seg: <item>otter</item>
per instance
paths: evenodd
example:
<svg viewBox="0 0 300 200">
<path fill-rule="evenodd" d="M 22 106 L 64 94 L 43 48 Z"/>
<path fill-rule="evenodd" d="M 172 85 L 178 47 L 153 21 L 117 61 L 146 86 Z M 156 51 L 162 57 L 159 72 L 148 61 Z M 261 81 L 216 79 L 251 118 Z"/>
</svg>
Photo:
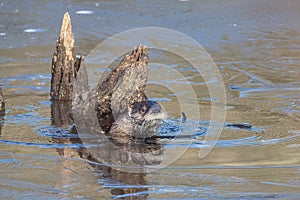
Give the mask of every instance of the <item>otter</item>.
<svg viewBox="0 0 300 200">
<path fill-rule="evenodd" d="M 129 136 L 135 138 L 141 139 L 148 138 L 154 136 L 160 124 L 164 121 L 165 117 L 165 113 L 161 106 L 157 102 L 148 100 L 149 101 L 139 102 L 135 103 L 130 111 L 122 114 L 113 122 L 111 127 L 109 133 L 112 137 L 121 136 Z"/>
</svg>

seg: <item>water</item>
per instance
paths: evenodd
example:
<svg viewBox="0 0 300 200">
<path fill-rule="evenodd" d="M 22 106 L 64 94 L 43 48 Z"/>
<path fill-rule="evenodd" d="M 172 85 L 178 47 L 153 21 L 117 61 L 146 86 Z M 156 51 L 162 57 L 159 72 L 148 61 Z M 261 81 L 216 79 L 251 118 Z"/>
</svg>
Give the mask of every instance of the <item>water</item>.
<svg viewBox="0 0 300 200">
<path fill-rule="evenodd" d="M 300 144 L 300 81 L 300 26 L 298 22 L 300 5 L 298 1 L 210 1 L 156 1 L 128 1 L 124 2 L 112 1 L 64 1 L 39 2 L 7 1 L 0 2 L 0 81 L 6 101 L 6 114 L 1 124 L 0 146 L 1 180 L 0 199 L 106 199 L 110 198 L 165 199 L 172 198 L 197 199 L 216 198 L 225 199 L 298 199 L 300 194 L 300 156 L 299 152 Z M 211 153 L 203 159 L 198 158 L 199 150 L 206 148 L 203 138 L 208 129 L 210 118 L 210 97 L 202 78 L 197 75 L 194 70 L 180 59 L 157 52 L 150 52 L 150 60 L 155 61 L 167 57 L 166 62 L 186 76 L 196 90 L 201 112 L 201 120 L 197 128 L 194 144 L 190 144 L 189 138 L 179 138 L 175 141 L 168 139 L 161 139 L 164 150 L 169 153 L 174 153 L 186 148 L 185 153 L 169 166 L 160 170 L 135 174 L 118 170 L 113 166 L 91 161 L 76 134 L 69 134 L 68 119 L 52 118 L 49 96 L 51 59 L 59 31 L 62 16 L 66 10 L 70 11 L 76 43 L 75 51 L 86 55 L 100 42 L 113 34 L 133 28 L 148 26 L 158 26 L 178 30 L 194 38 L 209 52 L 220 70 L 223 80 L 226 85 L 227 107 L 226 124 L 237 123 L 251 123 L 251 128 L 245 129 L 229 126 L 225 126 L 219 140 Z M 160 103 L 168 112 L 167 126 L 161 132 L 171 134 L 178 131 L 181 115 L 176 96 L 182 95 L 184 90 L 174 95 L 170 90 L 150 84 L 148 88 L 148 94 Z M 150 73 L 162 78 L 160 83 L 173 78 L 167 73 L 160 74 L 154 66 Z M 186 101 L 185 106 L 194 105 L 193 101 Z M 186 111 L 189 122 L 194 122 Z M 189 126 L 183 130 L 189 132 Z"/>
</svg>

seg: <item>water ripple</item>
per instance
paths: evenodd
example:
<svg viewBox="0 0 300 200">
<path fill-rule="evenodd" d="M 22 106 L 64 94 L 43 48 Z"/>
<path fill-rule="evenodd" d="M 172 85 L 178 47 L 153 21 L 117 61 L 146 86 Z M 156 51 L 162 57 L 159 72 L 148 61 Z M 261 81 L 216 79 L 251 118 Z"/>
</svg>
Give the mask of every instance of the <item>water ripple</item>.
<svg viewBox="0 0 300 200">
<path fill-rule="evenodd" d="M 0 140 L 0 143 L 2 143 L 10 145 L 15 145 L 29 147 L 47 148 L 73 148 L 77 149 L 83 147 L 91 147 L 94 145 L 90 145 L 76 144 L 67 144 L 49 143 L 42 143 L 26 142 L 20 141 L 4 140 Z"/>
</svg>

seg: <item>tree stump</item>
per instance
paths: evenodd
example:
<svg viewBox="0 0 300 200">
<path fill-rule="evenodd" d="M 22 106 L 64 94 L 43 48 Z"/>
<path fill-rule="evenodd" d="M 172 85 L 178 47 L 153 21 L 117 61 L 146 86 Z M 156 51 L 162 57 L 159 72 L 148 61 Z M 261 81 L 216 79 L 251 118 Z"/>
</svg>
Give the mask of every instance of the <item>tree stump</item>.
<svg viewBox="0 0 300 200">
<path fill-rule="evenodd" d="M 72 32 L 72 26 L 70 17 L 68 13 L 65 13 L 63 18 L 59 37 L 56 43 L 56 49 L 54 53 L 52 58 L 51 75 L 52 75 L 51 82 L 51 89 L 50 94 L 52 102 L 51 108 L 52 124 L 59 127 L 68 127 L 72 125 L 73 121 L 70 115 L 73 95 L 73 91 L 74 83 L 77 73 L 81 66 L 83 61 L 83 56 L 76 57 L 74 53 L 74 36 Z"/>
<path fill-rule="evenodd" d="M 50 94 L 52 100 L 72 100 L 73 90 L 73 85 L 76 75 L 76 74 L 79 69 L 82 57 L 76 59 L 74 52 L 74 36 L 72 32 L 72 28 L 70 16 L 69 16 L 68 12 L 64 14 L 59 38 L 56 42 L 56 49 L 52 58 L 52 63 L 51 72 L 52 76 L 51 83 L 51 90 Z"/>
</svg>

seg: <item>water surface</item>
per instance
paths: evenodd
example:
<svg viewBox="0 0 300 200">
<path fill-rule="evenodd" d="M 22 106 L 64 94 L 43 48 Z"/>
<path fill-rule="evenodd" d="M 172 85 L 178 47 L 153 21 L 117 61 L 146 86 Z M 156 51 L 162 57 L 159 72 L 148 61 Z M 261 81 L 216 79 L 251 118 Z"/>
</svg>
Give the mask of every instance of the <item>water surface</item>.
<svg viewBox="0 0 300 200">
<path fill-rule="evenodd" d="M 200 1 L 173 1 L 67 1 L 63 2 L 57 1 L 42 2 L 38 1 L 0 1 L 0 81 L 6 101 L 6 114 L 1 124 L 0 146 L 1 180 L 0 199 L 106 199 L 110 198 L 165 199 L 183 198 L 187 199 L 216 198 L 239 199 L 297 199 L 300 194 L 300 108 L 300 24 L 298 24 L 300 4 L 297 0 L 283 1 Z M 201 111 L 201 117 L 196 134 L 198 138 L 191 146 L 187 139 L 179 139 L 172 143 L 166 139 L 162 140 L 163 148 L 170 152 L 188 148 L 184 155 L 169 166 L 161 170 L 136 174 L 117 170 L 116 168 L 88 160 L 86 152 L 76 134 L 69 134 L 69 122 L 58 120 L 51 115 L 51 103 L 49 99 L 51 59 L 59 31 L 62 16 L 65 11 L 70 11 L 76 43 L 75 52 L 87 55 L 99 42 L 116 33 L 137 27 L 154 26 L 169 28 L 185 33 L 195 39 L 209 52 L 219 68 L 226 87 L 227 101 L 226 124 L 239 123 L 247 123 L 253 126 L 247 130 L 226 125 L 212 153 L 203 159 L 198 159 L 198 152 L 206 146 L 201 142 L 209 125 L 210 115 L 210 97 L 203 79 L 187 64 L 178 58 L 168 57 L 170 66 L 182 73 L 197 91 L 197 102 L 185 102 L 186 106 L 198 103 Z M 167 131 L 176 131 L 181 117 L 176 95 L 165 88 L 149 85 L 148 94 L 159 102 L 168 112 Z M 154 67 L 151 72 L 164 77 L 159 83 L 173 79 L 167 74 L 162 74 Z M 168 55 L 150 52 L 150 60 L 160 60 Z M 174 84 L 178 84 L 178 80 L 174 80 Z"/>
</svg>

